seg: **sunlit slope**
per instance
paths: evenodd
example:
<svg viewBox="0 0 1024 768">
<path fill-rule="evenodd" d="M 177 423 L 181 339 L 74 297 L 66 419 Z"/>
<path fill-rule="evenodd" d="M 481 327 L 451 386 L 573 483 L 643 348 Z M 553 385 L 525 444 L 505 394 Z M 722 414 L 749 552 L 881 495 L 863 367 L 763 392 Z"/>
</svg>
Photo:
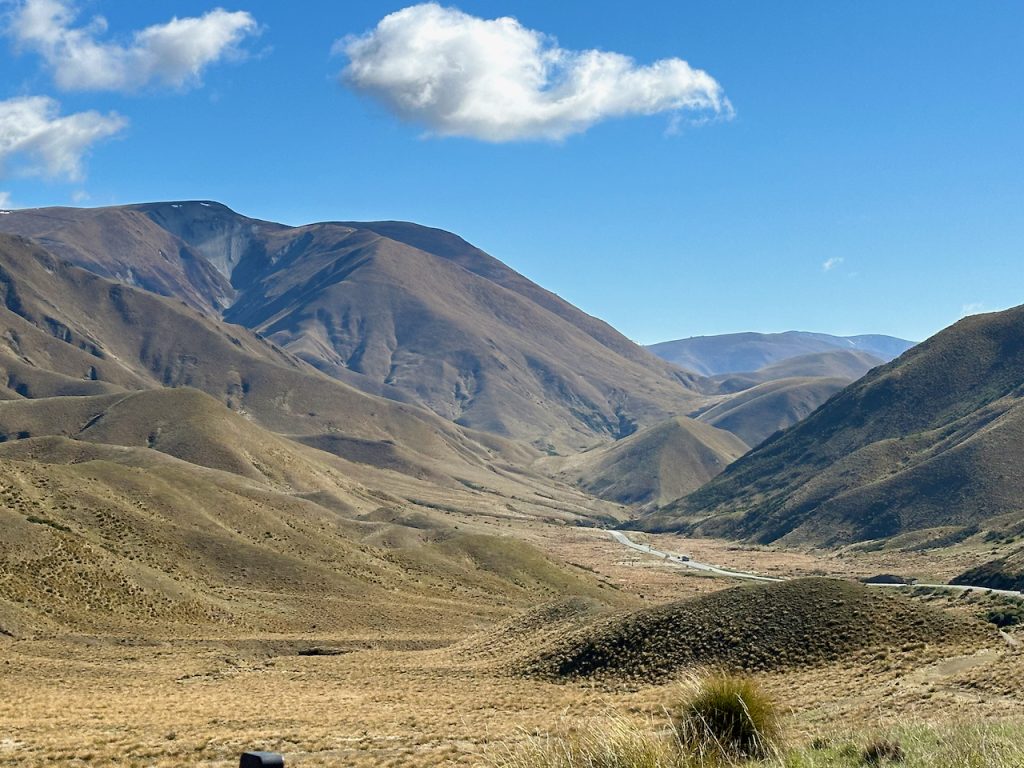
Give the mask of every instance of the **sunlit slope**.
<svg viewBox="0 0 1024 768">
<path fill-rule="evenodd" d="M 421 405 L 457 424 L 535 443 L 541 449 L 573 449 L 622 436 L 686 411 L 689 403 L 700 399 L 691 374 L 678 370 L 460 238 L 444 231 L 399 222 L 323 223 L 292 227 L 249 219 L 215 203 L 183 202 L 96 209 L 45 209 L 11 212 L 0 224 L 0 229 L 38 238 L 49 249 L 98 274 L 178 298 L 196 308 L 250 328 L 312 366 L 363 391 Z"/>
<path fill-rule="evenodd" d="M 807 419 L 755 449 L 698 492 L 649 516 L 643 524 L 650 529 L 698 531 L 765 541 L 838 543 L 895 536 L 903 532 L 939 527 L 1013 529 L 1019 524 L 1024 494 L 1024 475 L 1017 471 L 1024 432 L 1024 307 L 966 318 L 840 392 Z"/>
<path fill-rule="evenodd" d="M 747 445 L 732 433 L 685 417 L 679 417 L 638 432 L 614 443 L 574 456 L 563 464 L 560 474 L 600 497 L 625 504 L 644 506 L 663 504 L 679 498 L 703 485 L 748 450 Z"/>
</svg>

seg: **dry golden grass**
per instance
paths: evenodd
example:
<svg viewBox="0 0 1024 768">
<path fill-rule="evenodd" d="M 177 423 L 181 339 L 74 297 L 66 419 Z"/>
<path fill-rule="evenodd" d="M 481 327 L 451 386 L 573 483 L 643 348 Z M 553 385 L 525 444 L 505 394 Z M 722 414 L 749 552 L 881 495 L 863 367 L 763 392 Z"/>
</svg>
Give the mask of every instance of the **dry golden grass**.
<svg viewBox="0 0 1024 768">
<path fill-rule="evenodd" d="M 285 752 L 290 766 L 326 768 L 388 766 L 488 765 L 499 755 L 540 740 L 606 726 L 610 717 L 655 734 L 668 722 L 663 707 L 681 699 L 689 689 L 687 680 L 629 692 L 512 679 L 455 659 L 445 651 L 371 650 L 336 656 L 273 655 L 264 643 L 100 644 L 84 641 L 7 643 L 2 650 L 5 663 L 0 666 L 0 758 L 26 768 L 59 765 L 176 768 L 184 764 L 221 768 L 237 765 L 237 753 L 254 747 Z M 936 669 L 947 661 L 926 648 L 892 658 L 886 670 L 869 660 L 803 672 L 764 676 L 761 684 L 785 707 L 785 742 L 801 749 L 823 734 L 836 745 L 908 728 L 907 723 L 930 723 L 933 739 L 944 723 L 1022 721 L 1020 697 L 970 688 L 978 668 L 941 677 Z M 992 669 L 1021 668 L 1021 656 L 995 651 Z M 846 765 L 807 749 L 814 761 L 795 765 Z"/>
<path fill-rule="evenodd" d="M 190 639 L 162 640 L 159 631 L 122 634 L 94 632 L 18 641 L 0 637 L 0 760 L 31 768 L 55 765 L 166 768 L 196 764 L 212 768 L 233 767 L 244 748 L 282 750 L 294 767 L 488 766 L 498 751 L 616 717 L 644 729 L 665 720 L 664 706 L 682 697 L 679 680 L 655 686 L 613 688 L 518 679 L 502 673 L 495 659 L 520 649 L 514 633 L 495 638 L 495 626 L 519 610 L 554 597 L 547 588 L 524 589 L 517 598 L 498 605 L 486 582 L 496 577 L 476 569 L 476 588 L 430 596 L 424 586 L 412 602 L 393 603 L 398 593 L 374 592 L 377 602 L 353 603 L 349 625 L 281 635 L 256 626 L 194 631 Z M 886 733 L 910 723 L 1024 721 L 1024 654 L 1000 641 L 985 649 L 919 645 L 859 656 L 816 668 L 760 675 L 761 684 L 783 705 L 788 742 L 800 748 L 819 735 L 861 742 L 860 733 Z M 652 558 L 634 562 L 632 553 L 594 530 L 492 519 L 476 525 L 483 532 L 512 534 L 538 546 L 556 562 L 577 562 L 570 570 L 606 585 L 593 593 L 648 604 L 718 590 L 730 584 L 661 565 Z M 809 750 L 804 766 L 847 765 Z M 315 647 L 349 651 L 336 656 L 299 656 L 298 651 Z M 294 597 L 264 594 L 268 606 Z M 423 568 L 435 567 L 422 553 L 415 555 Z M 340 615 L 346 601 L 339 599 L 329 612 Z M 241 583 L 230 594 L 238 600 L 244 599 Z"/>
</svg>

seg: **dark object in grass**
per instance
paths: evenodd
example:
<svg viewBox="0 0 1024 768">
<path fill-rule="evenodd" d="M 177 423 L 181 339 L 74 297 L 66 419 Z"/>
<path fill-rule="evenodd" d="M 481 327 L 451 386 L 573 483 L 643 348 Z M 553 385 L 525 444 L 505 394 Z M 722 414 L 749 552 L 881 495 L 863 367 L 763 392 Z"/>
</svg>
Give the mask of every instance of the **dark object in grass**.
<svg viewBox="0 0 1024 768">
<path fill-rule="evenodd" d="M 318 656 L 335 656 L 342 655 L 345 651 L 338 648 L 318 647 L 303 648 L 298 650 L 296 655 L 309 657 Z"/>
<path fill-rule="evenodd" d="M 901 763 L 905 762 L 906 756 L 902 747 L 898 742 L 884 739 L 880 739 L 868 745 L 863 751 L 861 755 L 861 760 L 864 765 L 881 765 L 886 762 L 897 763 Z"/>
<path fill-rule="evenodd" d="M 892 574 L 880 574 L 874 576 L 866 577 L 861 579 L 862 583 L 869 584 L 888 584 L 905 585 L 912 584 L 913 581 L 904 577 Z"/>
<path fill-rule="evenodd" d="M 1017 625 L 1024 621 L 1024 607 L 1007 605 L 999 608 L 989 610 L 986 615 L 986 620 L 999 628 L 1003 628 Z"/>
<path fill-rule="evenodd" d="M 277 753 L 257 751 L 245 753 L 241 755 L 240 764 L 240 768 L 284 768 L 284 763 L 283 756 Z"/>
</svg>

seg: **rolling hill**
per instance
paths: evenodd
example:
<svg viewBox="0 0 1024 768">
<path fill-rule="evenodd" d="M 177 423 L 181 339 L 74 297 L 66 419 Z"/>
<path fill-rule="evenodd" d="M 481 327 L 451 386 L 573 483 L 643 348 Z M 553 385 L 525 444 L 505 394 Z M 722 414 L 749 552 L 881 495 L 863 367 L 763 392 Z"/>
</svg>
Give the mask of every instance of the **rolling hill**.
<svg viewBox="0 0 1024 768">
<path fill-rule="evenodd" d="M 801 332 L 788 332 L 779 334 L 746 333 L 693 338 L 653 345 L 649 349 L 673 364 L 699 372 L 708 377 L 700 384 L 710 399 L 687 415 L 734 433 L 749 445 L 756 446 L 776 432 L 802 420 L 845 386 L 909 348 L 913 344 L 891 337 L 870 335 L 847 337 Z"/>
<path fill-rule="evenodd" d="M 402 513 L 399 499 L 366 492 L 348 481 L 334 489 L 351 503 L 343 509 L 323 503 L 322 495 L 296 493 L 275 482 L 200 466 L 145 447 L 120 447 L 60 437 L 40 437 L 0 443 L 0 635 L 17 638 L 47 637 L 73 632 L 138 637 L 250 637 L 256 632 L 319 634 L 358 638 L 383 629 L 426 639 L 451 635 L 564 593 L 598 597 L 604 594 L 590 573 L 551 560 L 529 545 L 465 518 L 423 508 L 415 518 Z"/>
<path fill-rule="evenodd" d="M 761 383 L 740 391 L 699 414 L 697 418 L 701 421 L 732 433 L 751 446 L 757 446 L 773 434 L 790 426 L 805 418 L 831 397 L 849 384 L 849 380 L 842 378 L 813 377 L 809 378 L 790 378 L 786 377 Z"/>
<path fill-rule="evenodd" d="M 587 619 L 585 612 L 561 636 L 531 649 L 512 662 L 511 668 L 520 674 L 558 681 L 590 678 L 608 681 L 665 682 L 678 672 L 692 670 L 695 665 L 756 671 L 779 670 L 817 666 L 866 651 L 898 647 L 909 642 L 950 644 L 975 642 L 992 634 L 993 629 L 965 616 L 958 616 L 878 589 L 836 580 L 810 578 L 778 583 L 739 586 L 702 596 L 629 613 Z"/>
<path fill-rule="evenodd" d="M 645 507 L 661 505 L 679 498 L 700 487 L 748 450 L 748 445 L 731 433 L 686 417 L 678 417 L 661 424 L 641 430 L 612 444 L 599 447 L 566 459 L 561 465 L 559 475 L 599 497 L 620 503 Z"/>
<path fill-rule="evenodd" d="M 740 392 L 765 383 L 798 378 L 809 379 L 813 378 L 842 380 L 849 383 L 861 377 L 873 368 L 883 364 L 888 361 L 868 353 L 848 350 L 831 350 L 788 358 L 765 366 L 755 371 L 720 374 L 709 378 L 725 393 Z"/>
<path fill-rule="evenodd" d="M 573 450 L 620 437 L 687 411 L 700 399 L 695 377 L 668 364 L 456 236 L 439 230 L 399 222 L 323 223 L 294 227 L 249 219 L 213 202 L 178 202 L 94 209 L 57 208 L 15 211 L 0 220 L 0 230 L 34 239 L 48 250 L 93 273 L 179 300 L 208 316 L 248 327 L 289 355 L 365 392 L 424 407 L 459 425 L 531 442 L 546 451 Z"/>
<path fill-rule="evenodd" d="M 771 542 L 835 545 L 933 529 L 947 541 L 959 534 L 962 539 L 984 529 L 1012 535 L 1020 532 L 1024 478 L 1016 469 L 1024 426 L 1024 307 L 966 318 L 844 389 L 803 421 L 760 445 L 699 491 L 646 517 L 641 525 L 652 530 L 684 530 Z"/>
</svg>

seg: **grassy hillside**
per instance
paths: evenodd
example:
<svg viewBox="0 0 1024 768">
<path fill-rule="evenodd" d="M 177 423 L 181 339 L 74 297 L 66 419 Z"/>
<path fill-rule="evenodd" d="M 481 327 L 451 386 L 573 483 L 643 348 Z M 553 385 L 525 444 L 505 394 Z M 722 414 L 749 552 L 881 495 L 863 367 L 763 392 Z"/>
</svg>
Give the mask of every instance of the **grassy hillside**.
<svg viewBox="0 0 1024 768">
<path fill-rule="evenodd" d="M 918 604 L 906 598 L 854 583 L 815 578 L 778 583 L 740 586 L 695 598 L 626 614 L 597 619 L 514 663 L 520 673 L 552 679 L 594 678 L 656 682 L 698 665 L 751 670 L 781 670 L 819 665 L 866 651 L 900 647 L 909 643 L 952 643 L 990 638 L 994 630 L 974 620 Z"/>
<path fill-rule="evenodd" d="M 643 524 L 651 529 L 694 530 L 766 541 L 841 543 L 894 536 L 903 532 L 946 526 L 961 528 L 967 536 L 981 528 L 1013 532 L 1019 528 L 1024 479 L 1015 469 L 1024 429 L 1024 307 L 967 318 L 843 390 L 805 420 L 758 447 L 701 490 L 647 518 Z"/>
<path fill-rule="evenodd" d="M 604 595 L 592 573 L 556 563 L 522 541 L 493 535 L 494 527 L 477 526 L 472 519 L 423 508 L 412 516 L 397 504 L 385 515 L 386 501 L 350 482 L 337 484 L 334 504 L 324 503 L 324 494 L 299 494 L 270 481 L 198 466 L 148 448 L 103 445 L 61 437 L 42 437 L 0 444 L 0 633 L 22 637 L 81 632 L 152 637 L 245 636 L 255 632 L 317 633 L 360 636 L 381 630 L 443 639 L 559 594 Z"/>
<path fill-rule="evenodd" d="M 753 386 L 723 400 L 697 417 L 701 421 L 732 433 L 751 446 L 758 445 L 773 434 L 794 424 L 805 418 L 850 382 L 845 378 L 783 378 Z"/>
<path fill-rule="evenodd" d="M 202 390 L 229 408 L 276 432 L 313 437 L 327 435 L 373 442 L 393 441 L 428 466 L 471 467 L 484 471 L 498 459 L 527 463 L 533 454 L 528 448 L 484 434 L 472 434 L 420 408 L 369 395 L 327 376 L 252 332 L 199 313 L 174 300 L 112 282 L 61 262 L 28 243 L 0 236 L 0 287 L 5 301 L 0 310 L 0 364 L 17 373 L 7 378 L 8 397 L 33 398 L 66 394 L 79 395 L 186 386 Z"/>
<path fill-rule="evenodd" d="M 700 487 L 748 450 L 747 444 L 733 434 L 685 417 L 679 417 L 643 430 L 614 443 L 572 457 L 563 463 L 560 475 L 575 482 L 593 494 L 619 503 L 643 506 L 660 505 L 679 498 Z"/>
<path fill-rule="evenodd" d="M 791 357 L 750 372 L 722 374 L 710 378 L 725 392 L 738 392 L 764 383 L 778 381 L 790 378 L 807 378 L 840 379 L 849 383 L 861 377 L 873 368 L 887 361 L 883 359 L 865 352 L 839 349 Z"/>
</svg>

